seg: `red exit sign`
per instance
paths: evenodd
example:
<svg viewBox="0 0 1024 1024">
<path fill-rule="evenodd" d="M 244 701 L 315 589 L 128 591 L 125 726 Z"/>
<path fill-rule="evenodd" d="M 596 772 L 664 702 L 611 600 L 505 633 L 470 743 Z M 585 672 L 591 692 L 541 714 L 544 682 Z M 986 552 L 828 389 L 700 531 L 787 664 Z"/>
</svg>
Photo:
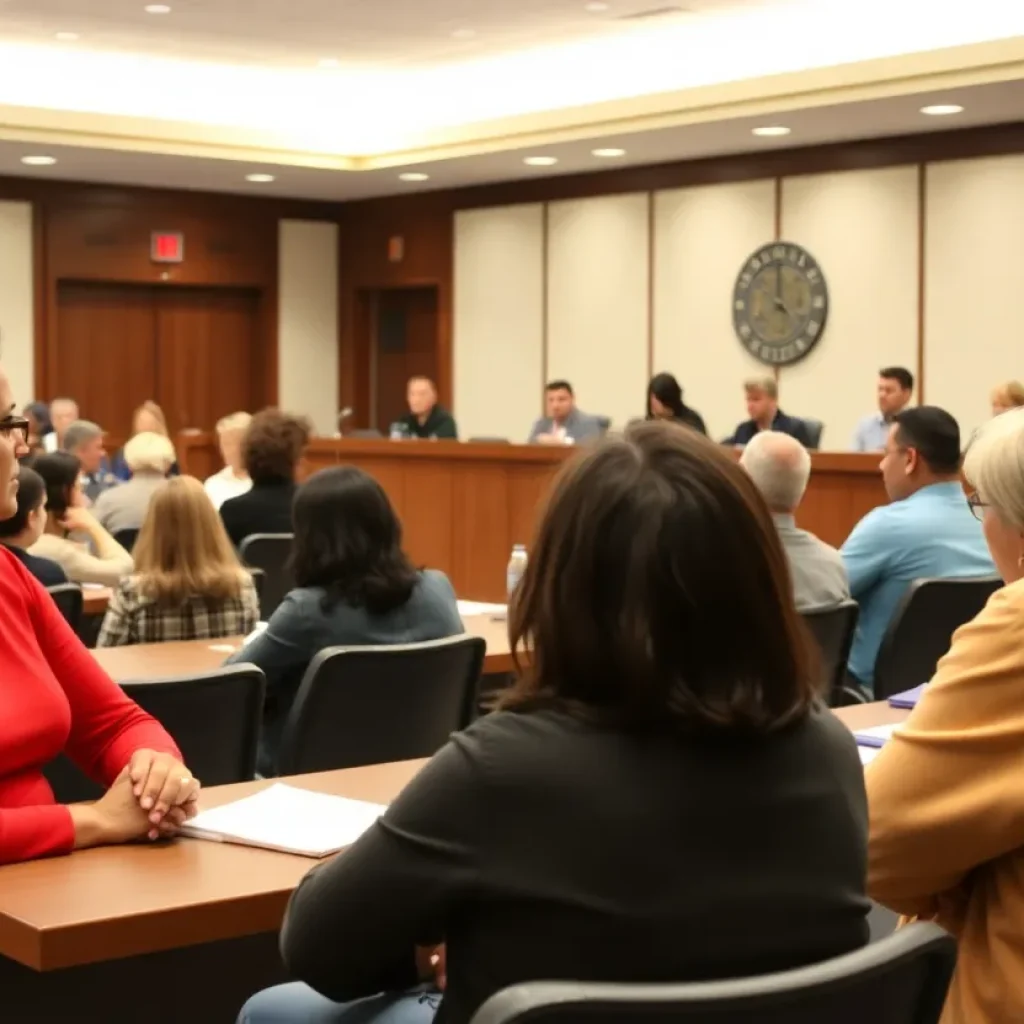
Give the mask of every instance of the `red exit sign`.
<svg viewBox="0 0 1024 1024">
<path fill-rule="evenodd" d="M 156 263 L 179 263 L 183 262 L 184 242 L 183 233 L 155 231 L 151 235 L 151 260 Z"/>
</svg>

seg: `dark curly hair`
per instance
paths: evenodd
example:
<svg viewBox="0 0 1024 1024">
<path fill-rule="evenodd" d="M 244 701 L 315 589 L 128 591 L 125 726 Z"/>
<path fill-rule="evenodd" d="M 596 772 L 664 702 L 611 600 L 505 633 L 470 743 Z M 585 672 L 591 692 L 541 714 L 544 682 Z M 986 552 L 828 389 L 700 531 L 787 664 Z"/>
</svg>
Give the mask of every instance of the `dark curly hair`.
<svg viewBox="0 0 1024 1024">
<path fill-rule="evenodd" d="M 293 416 L 276 409 L 265 409 L 254 416 L 246 432 L 243 442 L 243 457 L 246 468 L 254 484 L 290 483 L 294 480 L 296 467 L 311 434 L 310 425 L 306 419 Z"/>
</svg>

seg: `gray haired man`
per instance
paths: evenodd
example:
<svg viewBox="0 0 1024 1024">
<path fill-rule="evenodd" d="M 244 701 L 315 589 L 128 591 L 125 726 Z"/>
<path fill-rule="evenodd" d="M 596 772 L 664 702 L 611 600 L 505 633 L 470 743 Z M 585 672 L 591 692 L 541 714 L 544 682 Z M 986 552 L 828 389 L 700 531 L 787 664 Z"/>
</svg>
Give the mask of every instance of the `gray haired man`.
<svg viewBox="0 0 1024 1024">
<path fill-rule="evenodd" d="M 102 492 L 117 484 L 117 480 L 110 471 L 107 463 L 104 445 L 104 431 L 97 424 L 83 420 L 78 420 L 70 425 L 64 435 L 64 447 L 67 452 L 77 457 L 81 466 L 80 485 L 90 504 L 94 503 Z"/>
</svg>

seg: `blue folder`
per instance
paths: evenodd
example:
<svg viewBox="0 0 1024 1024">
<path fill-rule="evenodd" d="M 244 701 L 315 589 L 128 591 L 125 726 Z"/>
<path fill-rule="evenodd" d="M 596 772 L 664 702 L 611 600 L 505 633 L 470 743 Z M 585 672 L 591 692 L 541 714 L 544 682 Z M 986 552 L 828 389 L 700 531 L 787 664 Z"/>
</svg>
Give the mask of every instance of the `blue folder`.
<svg viewBox="0 0 1024 1024">
<path fill-rule="evenodd" d="M 921 684 L 913 689 L 890 696 L 888 702 L 891 707 L 903 709 L 910 709 L 914 708 L 921 698 L 927 684 Z"/>
</svg>

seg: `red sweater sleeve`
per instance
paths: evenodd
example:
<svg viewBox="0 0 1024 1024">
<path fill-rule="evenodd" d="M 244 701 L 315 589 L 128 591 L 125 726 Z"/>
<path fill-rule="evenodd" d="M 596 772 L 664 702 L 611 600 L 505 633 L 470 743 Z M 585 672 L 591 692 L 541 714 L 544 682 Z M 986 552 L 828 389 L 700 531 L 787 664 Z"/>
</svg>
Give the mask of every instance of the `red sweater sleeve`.
<svg viewBox="0 0 1024 1024">
<path fill-rule="evenodd" d="M 38 644 L 68 700 L 71 710 L 71 728 L 66 750 L 71 759 L 94 780 L 109 786 L 138 750 L 146 748 L 181 756 L 177 746 L 163 727 L 129 698 L 101 668 L 67 623 L 41 585 L 26 573 L 27 583 L 37 591 L 28 595 L 28 603 Z"/>
</svg>

